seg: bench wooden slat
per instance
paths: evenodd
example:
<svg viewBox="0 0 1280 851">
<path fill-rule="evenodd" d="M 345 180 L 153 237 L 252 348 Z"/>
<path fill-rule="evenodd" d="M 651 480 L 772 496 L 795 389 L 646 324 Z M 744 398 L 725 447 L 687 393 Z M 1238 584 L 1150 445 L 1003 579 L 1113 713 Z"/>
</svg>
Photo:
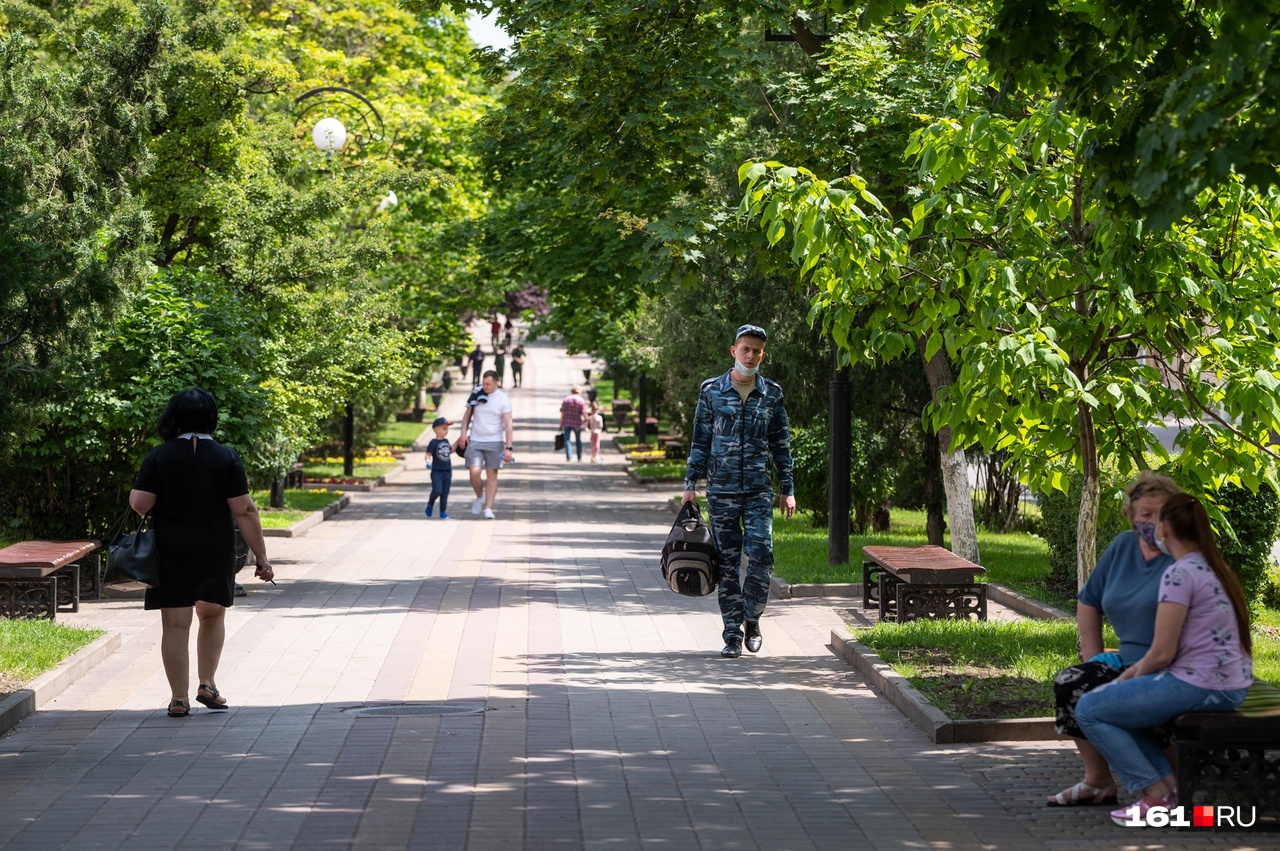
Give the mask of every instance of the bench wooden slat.
<svg viewBox="0 0 1280 851">
<path fill-rule="evenodd" d="M 27 541 L 11 545 L 0 550 L 0 568 L 37 568 L 47 570 L 55 570 L 67 565 L 92 552 L 100 546 L 100 542 L 93 540 L 54 542 L 44 541 Z"/>
<path fill-rule="evenodd" d="M 871 560 L 898 574 L 950 572 L 970 574 L 985 573 L 985 568 L 969 561 L 941 547 L 932 545 L 916 547 L 869 545 L 862 548 L 863 553 Z"/>
</svg>

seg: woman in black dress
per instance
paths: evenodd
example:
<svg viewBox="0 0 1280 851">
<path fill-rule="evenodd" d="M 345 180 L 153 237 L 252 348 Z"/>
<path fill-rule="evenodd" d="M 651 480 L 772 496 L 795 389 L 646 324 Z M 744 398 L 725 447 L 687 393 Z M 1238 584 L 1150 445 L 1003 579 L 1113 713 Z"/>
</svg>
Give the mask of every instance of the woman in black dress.
<svg viewBox="0 0 1280 851">
<path fill-rule="evenodd" d="M 211 439 L 217 424 L 217 406 L 211 394 L 201 388 L 189 388 L 173 395 L 156 425 L 164 442 L 152 450 L 141 465 L 129 503 L 141 516 L 151 513 L 160 563 L 160 584 L 146 592 L 144 608 L 161 610 L 162 628 L 161 656 L 173 695 L 167 711 L 170 717 L 186 717 L 189 712 L 189 634 L 194 612 L 200 623 L 197 639 L 198 701 L 211 709 L 227 709 L 227 702 L 217 690 L 216 672 L 225 637 L 225 611 L 233 604 L 234 556 L 233 516 L 256 559 L 256 575 L 266 582 L 274 576 L 267 554 L 258 511 L 250 495 L 243 465 L 235 452 Z"/>
</svg>

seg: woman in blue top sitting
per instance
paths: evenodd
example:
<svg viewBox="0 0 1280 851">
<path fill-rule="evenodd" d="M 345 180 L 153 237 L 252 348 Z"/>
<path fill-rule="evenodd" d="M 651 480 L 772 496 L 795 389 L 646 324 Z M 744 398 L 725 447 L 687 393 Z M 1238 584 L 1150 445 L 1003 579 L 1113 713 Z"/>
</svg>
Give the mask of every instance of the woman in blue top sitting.
<svg viewBox="0 0 1280 851">
<path fill-rule="evenodd" d="M 1157 529 L 1157 546 L 1177 560 L 1164 572 L 1160 583 L 1153 642 L 1144 656 L 1112 682 L 1083 696 L 1077 707 L 1078 722 L 1130 792 L 1144 794 L 1134 805 L 1112 811 L 1112 820 L 1123 826 L 1145 826 L 1147 813 L 1152 807 L 1174 808 L 1178 803 L 1172 768 L 1151 728 L 1189 712 L 1230 712 L 1242 703 L 1253 680 L 1249 612 L 1242 586 L 1217 549 L 1205 509 L 1195 498 L 1185 494 L 1172 497 L 1162 509 Z"/>
<path fill-rule="evenodd" d="M 1107 760 L 1088 740 L 1075 719 L 1075 705 L 1082 695 L 1119 677 L 1126 666 L 1135 664 L 1147 652 L 1153 639 L 1159 580 L 1173 560 L 1156 547 L 1155 529 L 1160 510 L 1168 498 L 1184 492 L 1171 478 L 1145 470 L 1128 486 L 1122 510 L 1133 529 L 1119 534 L 1106 549 L 1078 597 L 1077 617 L 1082 663 L 1063 670 L 1055 678 L 1056 731 L 1073 738 L 1084 762 L 1085 774 L 1081 781 L 1048 798 L 1049 806 L 1068 806 L 1114 804 L 1117 789 Z M 1104 652 L 1102 621 L 1106 616 L 1120 639 L 1119 652 Z"/>
</svg>

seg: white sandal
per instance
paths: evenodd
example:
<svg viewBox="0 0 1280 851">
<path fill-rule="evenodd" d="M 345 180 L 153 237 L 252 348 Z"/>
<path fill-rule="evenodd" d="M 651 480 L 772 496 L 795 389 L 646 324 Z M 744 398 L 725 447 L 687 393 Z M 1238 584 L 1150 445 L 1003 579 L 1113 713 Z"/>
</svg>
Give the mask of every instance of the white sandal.
<svg viewBox="0 0 1280 851">
<path fill-rule="evenodd" d="M 1057 807 L 1109 805 L 1117 801 L 1117 788 L 1114 783 L 1104 787 L 1094 787 L 1082 781 L 1048 798 L 1047 805 Z"/>
</svg>

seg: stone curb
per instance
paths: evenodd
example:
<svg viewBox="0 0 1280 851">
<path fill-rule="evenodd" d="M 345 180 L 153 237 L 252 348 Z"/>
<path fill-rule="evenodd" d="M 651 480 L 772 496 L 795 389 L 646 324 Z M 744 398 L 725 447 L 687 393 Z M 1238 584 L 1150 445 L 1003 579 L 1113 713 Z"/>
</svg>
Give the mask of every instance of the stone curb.
<svg viewBox="0 0 1280 851">
<path fill-rule="evenodd" d="M 675 485 L 683 487 L 683 479 L 679 478 L 660 479 L 645 481 L 641 480 L 636 474 L 632 466 L 628 465 L 625 469 L 626 475 L 634 484 L 654 490 L 666 490 Z"/>
<path fill-rule="evenodd" d="M 1025 596 L 1005 586 L 995 583 L 987 583 L 988 599 L 1031 618 L 1052 620 L 1056 619 L 1075 620 L 1074 616 L 1067 612 L 1034 599 Z"/>
<path fill-rule="evenodd" d="M 98 664 L 120 648 L 122 641 L 120 634 L 110 634 L 101 637 L 60 662 L 52 669 L 40 675 L 25 686 L 0 702 L 0 734 L 5 733 L 24 718 L 32 714 L 90 671 Z"/>
<path fill-rule="evenodd" d="M 831 646 L 835 653 L 846 660 L 932 741 L 939 744 L 1003 741 L 1033 741 L 1066 740 L 1054 731 L 1054 720 L 1050 718 L 1008 719 L 952 719 L 932 704 L 902 676 L 867 647 L 832 630 Z"/>
<path fill-rule="evenodd" d="M 311 514 L 287 528 L 263 528 L 263 537 L 279 537 L 288 538 L 297 537 L 335 514 L 350 504 L 351 496 L 345 493 L 340 499 Z"/>
<path fill-rule="evenodd" d="M 771 595 L 777 599 L 810 598 L 861 598 L 862 590 L 861 583 L 806 583 L 790 584 L 775 575 L 771 578 Z"/>
</svg>

